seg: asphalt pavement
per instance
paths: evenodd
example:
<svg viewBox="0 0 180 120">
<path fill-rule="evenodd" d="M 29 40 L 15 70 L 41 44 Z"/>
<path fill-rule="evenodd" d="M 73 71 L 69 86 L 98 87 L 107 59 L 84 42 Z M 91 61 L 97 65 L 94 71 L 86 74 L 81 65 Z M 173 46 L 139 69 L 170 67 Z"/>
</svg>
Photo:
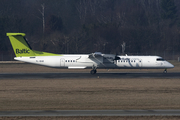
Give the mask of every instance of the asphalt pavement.
<svg viewBox="0 0 180 120">
<path fill-rule="evenodd" d="M 0 79 L 30 79 L 34 78 L 38 79 L 43 78 L 56 78 L 61 79 L 68 78 L 66 79 L 88 78 L 180 78 L 180 72 L 175 72 L 177 73 L 99 73 L 95 74 L 85 73 L 4 73 L 0 74 Z"/>
<path fill-rule="evenodd" d="M 14 117 L 15 116 L 180 116 L 180 110 L 64 110 L 46 111 L 37 111 L 34 110 L 30 111 L 0 111 L 0 115 L 1 117 L 4 116 Z"/>
</svg>

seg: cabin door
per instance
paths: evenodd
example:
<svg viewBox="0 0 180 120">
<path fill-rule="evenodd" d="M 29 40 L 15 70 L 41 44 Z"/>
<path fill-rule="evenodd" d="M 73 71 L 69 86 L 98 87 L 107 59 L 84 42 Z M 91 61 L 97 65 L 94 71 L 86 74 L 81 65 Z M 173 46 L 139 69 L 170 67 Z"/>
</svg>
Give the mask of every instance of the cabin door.
<svg viewBox="0 0 180 120">
<path fill-rule="evenodd" d="M 65 66 L 65 59 L 63 58 L 61 59 L 60 60 L 60 66 Z"/>
</svg>

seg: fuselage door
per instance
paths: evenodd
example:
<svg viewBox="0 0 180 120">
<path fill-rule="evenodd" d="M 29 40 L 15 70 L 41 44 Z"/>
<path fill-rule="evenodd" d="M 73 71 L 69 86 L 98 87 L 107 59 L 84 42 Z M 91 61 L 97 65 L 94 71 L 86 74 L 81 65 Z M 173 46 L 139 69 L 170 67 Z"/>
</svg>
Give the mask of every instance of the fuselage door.
<svg viewBox="0 0 180 120">
<path fill-rule="evenodd" d="M 135 64 L 135 67 L 142 67 L 142 59 L 136 59 L 135 62 L 136 66 Z"/>
<path fill-rule="evenodd" d="M 61 59 L 60 60 L 60 66 L 65 66 L 65 59 L 63 58 Z"/>
</svg>

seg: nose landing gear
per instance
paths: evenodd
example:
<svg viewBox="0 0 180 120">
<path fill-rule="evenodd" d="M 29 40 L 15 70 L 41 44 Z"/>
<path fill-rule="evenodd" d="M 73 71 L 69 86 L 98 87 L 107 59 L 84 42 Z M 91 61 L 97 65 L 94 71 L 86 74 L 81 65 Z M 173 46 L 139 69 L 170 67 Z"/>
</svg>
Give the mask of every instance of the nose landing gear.
<svg viewBox="0 0 180 120">
<path fill-rule="evenodd" d="M 167 69 L 166 68 L 163 72 L 163 73 L 167 73 Z"/>
</svg>

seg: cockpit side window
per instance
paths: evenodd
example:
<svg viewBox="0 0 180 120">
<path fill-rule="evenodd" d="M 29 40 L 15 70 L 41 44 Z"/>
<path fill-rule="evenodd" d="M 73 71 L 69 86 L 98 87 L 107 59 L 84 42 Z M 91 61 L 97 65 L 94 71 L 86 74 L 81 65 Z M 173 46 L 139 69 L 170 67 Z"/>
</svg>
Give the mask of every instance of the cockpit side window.
<svg viewBox="0 0 180 120">
<path fill-rule="evenodd" d="M 162 58 L 157 58 L 156 61 L 166 61 Z"/>
</svg>

